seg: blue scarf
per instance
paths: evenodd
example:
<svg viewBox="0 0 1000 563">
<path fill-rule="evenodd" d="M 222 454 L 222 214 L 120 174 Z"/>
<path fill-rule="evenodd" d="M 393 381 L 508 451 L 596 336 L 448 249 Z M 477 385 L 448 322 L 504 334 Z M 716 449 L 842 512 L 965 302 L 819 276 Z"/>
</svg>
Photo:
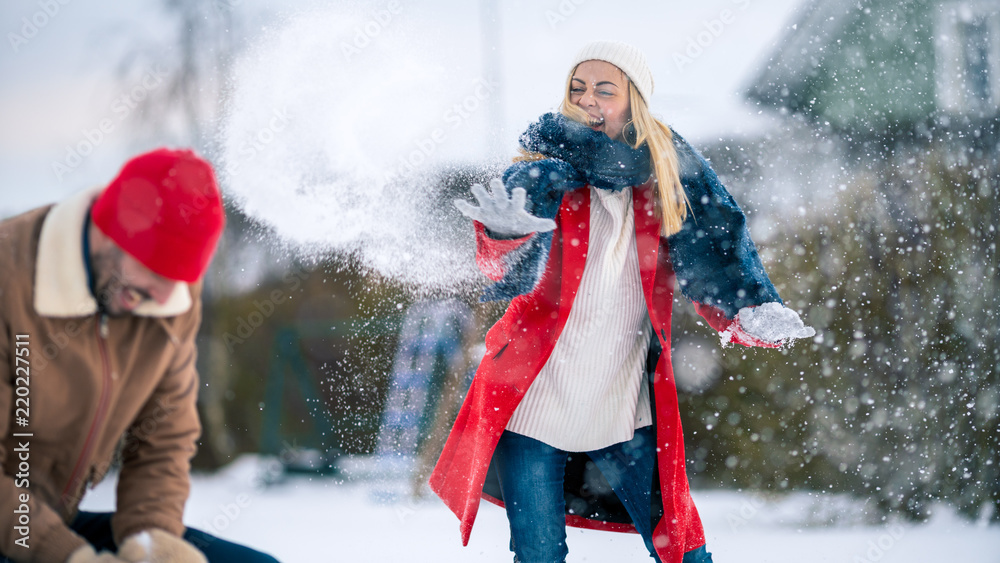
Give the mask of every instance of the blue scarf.
<svg viewBox="0 0 1000 563">
<path fill-rule="evenodd" d="M 636 149 L 623 142 L 612 140 L 606 135 L 557 113 L 547 113 L 528 127 L 518 140 L 525 150 L 561 160 L 570 166 L 584 183 L 602 189 L 616 190 L 644 183 L 651 175 L 649 148 L 645 144 Z"/>
<path fill-rule="evenodd" d="M 731 320 L 740 308 L 781 301 L 763 266 L 747 228 L 744 214 L 705 159 L 675 132 L 673 137 L 680 167 L 681 181 L 691 206 L 680 231 L 667 239 L 671 263 L 683 294 L 690 300 L 720 308 Z M 616 190 L 645 183 L 649 179 L 651 167 L 648 148 L 644 145 L 636 149 L 559 114 L 549 113 L 544 115 L 521 135 L 520 143 L 525 150 L 547 156 L 544 160 L 516 162 L 502 175 L 506 188 L 523 187 L 528 195 L 528 211 L 539 217 L 555 219 L 564 193 L 589 185 L 602 189 Z M 503 279 L 484 290 L 483 300 L 509 299 L 530 292 L 540 280 L 545 268 L 553 232 L 535 233 L 516 251 L 507 256 L 507 272 Z"/>
</svg>

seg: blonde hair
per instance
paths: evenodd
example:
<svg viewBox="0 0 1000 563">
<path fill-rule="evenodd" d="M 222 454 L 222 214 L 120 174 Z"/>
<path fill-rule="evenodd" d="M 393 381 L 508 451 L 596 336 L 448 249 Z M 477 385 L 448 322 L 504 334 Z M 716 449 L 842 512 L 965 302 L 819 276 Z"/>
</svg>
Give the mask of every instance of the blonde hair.
<svg viewBox="0 0 1000 563">
<path fill-rule="evenodd" d="M 627 75 L 623 72 L 628 84 L 631 113 L 631 118 L 623 130 L 623 139 L 634 148 L 638 148 L 644 144 L 648 146 L 653 167 L 653 177 L 657 194 L 655 210 L 661 222 L 661 235 L 669 236 L 680 231 L 690 205 L 680 179 L 679 161 L 673 141 L 673 134 L 669 127 L 651 115 L 646 102 Z M 572 78 L 576 70 L 575 66 L 569 73 L 560 112 L 567 117 L 588 126 L 590 118 L 586 111 L 569 101 Z M 521 153 L 514 161 L 528 161 L 542 159 L 544 155 L 535 154 L 521 149 Z"/>
</svg>

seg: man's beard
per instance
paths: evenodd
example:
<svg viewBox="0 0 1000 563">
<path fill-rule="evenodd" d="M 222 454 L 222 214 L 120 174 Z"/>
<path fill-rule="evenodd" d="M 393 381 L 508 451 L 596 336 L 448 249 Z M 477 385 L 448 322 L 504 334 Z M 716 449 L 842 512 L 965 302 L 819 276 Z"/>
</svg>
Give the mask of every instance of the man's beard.
<svg viewBox="0 0 1000 563">
<path fill-rule="evenodd" d="M 128 288 L 128 282 L 122 272 L 122 266 L 124 255 L 123 251 L 115 245 L 110 245 L 106 250 L 92 255 L 91 262 L 95 283 L 94 291 L 100 310 L 109 316 L 116 317 L 128 315 L 130 312 L 121 308 L 115 298 Z"/>
</svg>

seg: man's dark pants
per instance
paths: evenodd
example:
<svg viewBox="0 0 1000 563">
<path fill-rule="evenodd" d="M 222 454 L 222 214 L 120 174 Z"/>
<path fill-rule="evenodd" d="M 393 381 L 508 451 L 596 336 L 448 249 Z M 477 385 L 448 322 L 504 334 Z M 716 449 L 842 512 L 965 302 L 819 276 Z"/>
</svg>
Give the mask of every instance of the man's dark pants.
<svg viewBox="0 0 1000 563">
<path fill-rule="evenodd" d="M 203 552 L 210 563 L 279 563 L 275 558 L 240 545 L 232 543 L 195 529 L 187 528 L 184 534 L 184 539 Z M 114 542 L 110 523 L 112 514 L 80 512 L 71 524 L 71 528 L 78 534 L 87 539 L 98 552 L 104 550 L 114 552 L 118 550 Z M 0 555 L 0 563 L 8 563 L 9 559 Z"/>
</svg>

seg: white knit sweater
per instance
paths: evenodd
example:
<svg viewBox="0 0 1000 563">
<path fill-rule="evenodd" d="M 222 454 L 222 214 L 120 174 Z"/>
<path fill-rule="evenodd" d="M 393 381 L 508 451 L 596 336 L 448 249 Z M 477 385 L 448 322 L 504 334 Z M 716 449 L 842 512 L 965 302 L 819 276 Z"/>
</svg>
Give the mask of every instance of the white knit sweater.
<svg viewBox="0 0 1000 563">
<path fill-rule="evenodd" d="M 520 402 L 507 426 L 507 430 L 534 438 L 561 450 L 577 452 L 591 451 L 632 439 L 635 429 L 651 424 L 650 401 L 644 375 L 650 327 L 638 266 L 631 187 L 615 192 L 591 187 L 590 233 L 586 261 L 579 288 L 565 326 L 548 360 Z"/>
</svg>

